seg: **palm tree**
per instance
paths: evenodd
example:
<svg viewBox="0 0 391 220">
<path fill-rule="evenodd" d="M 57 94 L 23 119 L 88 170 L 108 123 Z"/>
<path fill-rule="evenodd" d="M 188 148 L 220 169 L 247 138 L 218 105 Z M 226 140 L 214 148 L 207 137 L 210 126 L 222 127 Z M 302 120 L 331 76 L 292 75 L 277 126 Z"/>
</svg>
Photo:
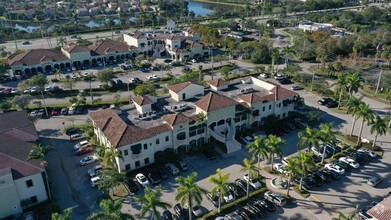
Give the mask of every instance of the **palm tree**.
<svg viewBox="0 0 391 220">
<path fill-rule="evenodd" d="M 312 159 L 312 152 L 301 152 L 303 151 L 299 152 L 298 160 L 300 172 L 301 179 L 300 184 L 300 191 L 302 188 L 302 179 L 307 176 L 309 171 L 313 169 L 315 166 L 315 164 L 313 160 Z"/>
<path fill-rule="evenodd" d="M 196 184 L 197 174 L 198 173 L 194 172 L 189 176 L 185 178 L 185 177 L 180 176 L 175 178 L 179 185 L 177 189 L 177 193 L 175 197 L 176 201 L 180 201 L 181 206 L 188 205 L 189 215 L 190 220 L 192 219 L 192 213 L 191 209 L 193 206 L 193 202 L 195 202 L 198 206 L 202 201 L 202 194 L 205 194 L 207 191 Z"/>
<path fill-rule="evenodd" d="M 62 74 L 60 69 L 56 69 L 55 74 L 55 75 L 59 77 L 59 80 L 61 80 L 61 76 Z"/>
<path fill-rule="evenodd" d="M 273 72 L 274 68 L 276 68 L 276 64 L 279 65 L 278 64 L 280 57 L 280 53 L 278 49 L 279 48 L 273 48 L 271 49 L 272 57 L 272 70 Z M 278 69 L 278 65 L 277 67 Z M 277 69 L 276 70 L 277 72 Z"/>
<path fill-rule="evenodd" d="M 290 54 L 296 54 L 296 50 L 293 47 L 285 46 L 282 50 L 281 52 L 284 54 L 285 54 L 285 65 L 288 66 L 289 57 L 287 56 Z"/>
<path fill-rule="evenodd" d="M 60 36 L 58 42 L 58 44 L 61 44 L 62 48 L 66 43 L 67 45 L 67 40 L 65 36 Z"/>
<path fill-rule="evenodd" d="M 171 205 L 167 203 L 160 200 L 162 192 L 162 187 L 160 186 L 155 188 L 155 192 L 148 187 L 145 188 L 144 194 L 137 197 L 136 198 L 137 201 L 141 203 L 142 206 L 140 214 L 139 214 L 141 219 L 142 218 L 146 215 L 147 212 L 151 212 L 152 215 L 154 219 L 158 220 L 160 215 L 161 214 L 157 211 L 157 207 L 158 208 L 166 209 L 171 207 Z"/>
<path fill-rule="evenodd" d="M 371 124 L 370 133 L 373 134 L 375 133 L 375 136 L 372 147 L 373 148 L 375 147 L 378 135 L 382 136 L 386 134 L 387 130 L 387 121 L 389 120 L 389 116 L 386 117 L 382 119 L 380 116 L 376 115 L 372 123 Z"/>
<path fill-rule="evenodd" d="M 266 136 L 258 137 L 260 136 L 256 136 L 254 137 L 255 141 L 248 144 L 245 146 L 250 150 L 248 151 L 254 155 L 252 156 L 257 158 L 258 172 L 258 177 L 260 174 L 260 158 L 265 159 L 269 158 L 269 150 L 266 144 L 267 137 Z"/>
<path fill-rule="evenodd" d="M 351 96 L 353 92 L 356 93 L 358 92 L 359 88 L 361 88 L 364 82 L 364 79 L 359 76 L 360 73 L 358 72 L 354 72 L 356 73 L 351 73 L 347 75 L 346 79 L 346 83 L 348 90 L 348 91 Z"/>
<path fill-rule="evenodd" d="M 112 169 L 107 169 L 102 172 L 101 177 L 105 181 L 100 181 L 98 186 L 100 190 L 104 191 L 109 192 L 111 191 L 113 195 L 115 190 L 120 184 L 126 180 L 126 173 L 124 172 L 118 172 L 118 170 Z"/>
<path fill-rule="evenodd" d="M 68 208 L 64 210 L 62 214 L 60 214 L 56 212 L 57 213 L 52 213 L 51 216 L 52 220 L 71 220 L 72 214 L 72 208 Z"/>
<path fill-rule="evenodd" d="M 319 138 L 323 143 L 324 146 L 323 147 L 322 159 L 321 163 L 323 164 L 325 158 L 326 148 L 327 148 L 326 145 L 329 141 L 331 143 L 335 146 L 337 141 L 336 136 L 338 132 L 334 131 L 333 130 L 333 122 L 330 123 L 322 124 L 318 127 L 320 128 L 319 133 Z"/>
<path fill-rule="evenodd" d="M 216 185 L 211 189 L 212 196 L 214 196 L 217 192 L 219 195 L 219 202 L 218 211 L 220 214 L 221 210 L 221 203 L 223 195 L 227 194 L 228 193 L 228 189 L 227 185 L 229 178 L 230 174 L 223 174 L 222 170 L 221 169 L 217 169 L 216 171 L 216 175 L 211 176 L 209 177 L 209 181 Z"/>
<path fill-rule="evenodd" d="M 93 220 L 112 219 L 121 220 L 134 219 L 130 214 L 121 212 L 122 203 L 122 199 L 117 200 L 113 202 L 112 200 L 108 199 L 103 199 L 99 204 L 99 205 L 102 210 L 102 211 L 95 213 L 94 213 L 87 218 L 89 220 Z"/>
<path fill-rule="evenodd" d="M 332 220 L 353 220 L 355 219 L 355 215 L 357 214 L 353 213 L 348 215 L 343 214 L 342 212 L 338 212 L 338 217 L 333 217 Z"/>
<path fill-rule="evenodd" d="M 267 141 L 266 139 L 266 144 L 269 150 L 271 161 L 271 167 L 273 167 L 274 163 L 274 156 L 276 155 L 282 158 L 282 154 L 281 145 L 286 144 L 286 142 L 282 139 L 281 138 L 274 135 L 269 135 Z"/>
<path fill-rule="evenodd" d="M 391 87 L 386 90 L 385 98 L 389 103 L 388 113 L 390 116 L 391 112 Z M 388 127 L 391 127 L 391 120 L 389 120 L 388 125 Z"/>
<path fill-rule="evenodd" d="M 311 127 L 307 126 L 305 130 L 298 133 L 299 143 L 298 143 L 300 147 L 308 147 L 308 151 L 311 151 L 312 147 L 318 148 L 319 146 L 319 130 L 315 129 L 316 128 L 312 129 Z"/>
<path fill-rule="evenodd" d="M 258 171 L 256 166 L 254 166 L 254 160 L 255 160 L 252 156 L 251 160 L 248 160 L 248 158 L 244 158 L 243 163 L 244 163 L 244 167 L 242 167 L 240 171 L 242 172 L 246 172 L 247 173 L 249 178 L 247 179 L 247 183 L 246 198 L 250 197 L 249 196 L 249 182 L 253 177 L 253 173 Z"/>
<path fill-rule="evenodd" d="M 370 109 L 369 104 L 364 104 L 360 106 L 359 110 L 356 115 L 357 115 L 358 118 L 362 118 L 362 121 L 359 134 L 357 141 L 357 145 L 360 143 L 361 139 L 362 132 L 365 121 L 367 121 L 367 124 L 372 123 L 374 116 L 374 112 Z"/>
<path fill-rule="evenodd" d="M 295 179 L 300 173 L 299 167 L 299 163 L 298 158 L 294 157 L 290 157 L 287 159 L 287 163 L 285 166 L 286 171 L 288 172 L 287 185 L 287 195 L 289 196 L 290 185 L 291 181 Z"/>
<path fill-rule="evenodd" d="M 346 103 L 347 112 L 352 114 L 353 115 L 352 124 L 350 135 L 351 136 L 352 136 L 355 125 L 355 121 L 356 122 L 358 118 L 357 115 L 356 115 L 360 108 L 360 106 L 364 104 L 363 100 L 362 102 L 363 97 L 358 98 L 353 96 L 352 95 Z"/>
<path fill-rule="evenodd" d="M 346 75 L 342 74 L 339 74 L 338 76 L 338 80 L 335 86 L 335 92 L 339 95 L 338 102 L 338 109 L 340 109 L 341 103 L 342 95 L 347 92 L 346 79 Z"/>
<path fill-rule="evenodd" d="M 104 159 L 105 159 L 108 166 L 114 168 L 118 169 L 118 165 L 116 161 L 116 159 L 117 157 L 123 160 L 123 158 L 119 151 L 116 149 L 112 147 L 107 147 L 105 148 Z"/>
<path fill-rule="evenodd" d="M 45 160 L 44 160 L 47 154 L 51 149 L 51 147 L 49 146 L 39 144 L 34 146 L 33 146 L 30 152 L 29 153 L 27 160 L 32 160 L 36 159 L 41 161 L 40 164 L 42 167 L 46 167 L 47 163 Z"/>
</svg>

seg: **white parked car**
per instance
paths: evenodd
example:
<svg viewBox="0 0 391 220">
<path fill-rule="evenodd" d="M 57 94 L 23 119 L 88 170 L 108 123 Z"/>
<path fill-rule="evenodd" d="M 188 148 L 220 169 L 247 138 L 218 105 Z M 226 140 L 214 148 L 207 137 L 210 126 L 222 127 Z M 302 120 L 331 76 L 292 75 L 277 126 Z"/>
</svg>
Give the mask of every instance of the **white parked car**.
<svg viewBox="0 0 391 220">
<path fill-rule="evenodd" d="M 37 110 L 33 110 L 30 114 L 31 117 L 36 117 L 38 115 L 39 111 Z"/>
<path fill-rule="evenodd" d="M 69 106 L 68 115 L 74 115 L 76 110 L 76 108 L 72 106 L 70 108 Z"/>
<path fill-rule="evenodd" d="M 99 184 L 100 180 L 100 178 L 101 177 L 97 176 L 90 179 L 90 181 L 91 187 L 95 187 Z"/>
<path fill-rule="evenodd" d="M 270 191 L 267 191 L 266 193 L 265 191 L 264 198 L 277 205 L 282 207 L 282 206 L 286 205 L 287 202 L 285 198 L 278 193 Z"/>
<path fill-rule="evenodd" d="M 345 173 L 345 170 L 339 166 L 335 164 L 329 163 L 330 164 L 326 164 L 325 167 L 326 168 L 330 170 L 334 171 L 342 175 L 343 174 Z"/>
<path fill-rule="evenodd" d="M 195 59 L 191 59 L 192 64 L 193 63 L 197 63 L 197 60 Z"/>
<path fill-rule="evenodd" d="M 133 84 L 137 83 L 137 80 L 134 78 L 130 78 L 129 81 L 132 85 Z M 149 77 L 148 75 L 147 78 Z"/>
<path fill-rule="evenodd" d="M 150 184 L 148 180 L 145 176 L 144 174 L 140 173 L 139 172 L 136 176 L 136 180 L 144 187 L 149 186 L 149 184 Z"/>
<path fill-rule="evenodd" d="M 372 151 L 368 149 L 362 148 L 361 148 L 356 151 L 361 152 L 362 152 L 367 154 L 371 156 L 372 158 L 376 158 L 377 156 L 377 154 Z"/>
<path fill-rule="evenodd" d="M 342 157 L 338 159 L 340 160 L 339 161 L 343 162 L 349 165 L 354 168 L 359 168 L 360 165 L 354 160 L 350 158 L 346 157 Z"/>
<path fill-rule="evenodd" d="M 228 191 L 228 194 L 224 195 L 223 194 L 223 198 L 226 203 L 230 203 L 231 202 L 235 200 L 233 199 L 235 199 L 233 194 Z"/>
<path fill-rule="evenodd" d="M 245 174 L 244 177 L 245 182 L 246 180 L 246 184 L 248 180 L 249 182 L 249 186 L 250 184 L 253 188 L 258 189 L 262 188 L 262 185 L 258 180 L 250 178 L 248 174 Z"/>
<path fill-rule="evenodd" d="M 89 155 L 91 156 L 87 156 L 80 160 L 80 164 L 83 166 L 94 162 L 98 160 L 99 159 L 98 157 L 94 155 Z"/>
<path fill-rule="evenodd" d="M 84 146 L 88 145 L 90 143 L 86 140 L 85 140 L 83 141 L 82 141 L 76 144 L 73 148 L 75 151 Z"/>
<path fill-rule="evenodd" d="M 277 163 L 275 165 L 274 163 L 273 169 L 280 173 L 285 175 L 288 176 L 289 174 L 285 168 L 285 166 L 283 164 Z"/>
<path fill-rule="evenodd" d="M 194 215 L 194 216 L 198 218 L 202 216 L 203 214 L 203 212 L 200 206 L 196 206 L 192 208 L 192 212 Z"/>
<path fill-rule="evenodd" d="M 265 73 L 261 73 L 263 74 L 260 74 L 260 77 L 264 78 L 268 78 L 269 76 L 269 75 Z"/>
<path fill-rule="evenodd" d="M 85 134 L 86 133 L 76 133 L 78 134 L 74 134 L 70 136 L 70 140 L 73 141 L 84 139 L 86 137 Z"/>
</svg>

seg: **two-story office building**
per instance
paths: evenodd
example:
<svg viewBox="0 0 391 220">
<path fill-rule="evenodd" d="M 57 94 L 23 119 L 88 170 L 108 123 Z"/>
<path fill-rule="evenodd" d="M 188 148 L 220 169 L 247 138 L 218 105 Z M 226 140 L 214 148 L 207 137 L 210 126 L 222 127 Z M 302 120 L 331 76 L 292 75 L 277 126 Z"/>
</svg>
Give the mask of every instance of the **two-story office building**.
<svg viewBox="0 0 391 220">
<path fill-rule="evenodd" d="M 26 209 L 43 202 L 47 201 L 49 197 L 49 193 L 45 171 L 41 166 L 39 160 L 27 160 L 29 154 L 32 148 L 36 144 L 38 137 L 34 124 L 30 122 L 26 111 L 0 113 L 0 196 L 0 219 L 10 216 L 15 216 L 19 215 Z"/>
<path fill-rule="evenodd" d="M 163 151 L 186 152 L 191 148 L 215 140 L 222 143 L 225 147 L 224 153 L 229 154 L 241 149 L 241 145 L 236 139 L 236 133 L 251 128 L 259 127 L 268 116 L 273 115 L 281 119 L 289 116 L 290 112 L 294 110 L 294 100 L 296 93 L 272 83 L 264 81 L 254 77 L 248 77 L 222 83 L 219 79 L 207 82 L 211 85 L 211 90 L 205 94 L 204 87 L 190 82 L 186 82 L 169 86 L 169 95 L 164 97 L 144 96 L 133 96 L 134 109 L 129 111 L 127 115 L 120 116 L 110 109 L 91 112 L 90 117 L 93 121 L 95 134 L 100 143 L 108 147 L 112 147 L 119 151 L 123 158 L 117 161 L 119 169 L 127 171 L 134 170 L 154 162 L 156 155 Z"/>
</svg>

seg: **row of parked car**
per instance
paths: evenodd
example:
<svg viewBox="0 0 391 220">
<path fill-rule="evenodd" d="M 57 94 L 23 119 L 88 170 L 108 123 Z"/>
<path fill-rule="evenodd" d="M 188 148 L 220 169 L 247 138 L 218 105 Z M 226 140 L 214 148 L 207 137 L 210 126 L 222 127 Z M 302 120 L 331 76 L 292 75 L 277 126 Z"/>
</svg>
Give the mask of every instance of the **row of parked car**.
<svg viewBox="0 0 391 220">
<path fill-rule="evenodd" d="M 274 123 L 273 126 L 270 126 L 265 129 L 266 136 L 267 135 L 272 134 L 276 135 L 281 136 L 286 133 L 288 133 L 296 129 L 302 129 L 306 127 L 308 125 L 304 121 L 298 118 L 296 118 L 292 119 L 281 120 L 277 123 Z"/>
<path fill-rule="evenodd" d="M 250 220 L 264 218 L 266 217 L 268 212 L 274 212 L 276 209 L 276 205 L 281 207 L 285 206 L 287 202 L 285 198 L 278 193 L 270 191 L 266 191 L 264 195 L 264 199 L 254 199 L 250 201 L 245 205 L 239 208 L 235 211 L 228 214 L 223 217 L 216 218 L 216 220 Z"/>
</svg>

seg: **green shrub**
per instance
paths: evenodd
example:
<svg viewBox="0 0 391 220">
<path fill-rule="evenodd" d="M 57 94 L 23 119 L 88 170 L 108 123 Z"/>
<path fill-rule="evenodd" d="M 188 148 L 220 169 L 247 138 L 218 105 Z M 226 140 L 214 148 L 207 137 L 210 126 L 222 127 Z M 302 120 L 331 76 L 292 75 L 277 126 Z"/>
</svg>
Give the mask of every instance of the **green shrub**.
<svg viewBox="0 0 391 220">
<path fill-rule="evenodd" d="M 52 78 L 54 79 L 51 79 L 51 82 L 55 83 L 60 81 L 56 78 Z"/>
<path fill-rule="evenodd" d="M 296 185 L 293 187 L 295 192 L 296 192 L 305 198 L 309 197 L 310 195 L 310 194 L 307 190 L 303 189 L 300 190 L 299 185 Z"/>
</svg>

